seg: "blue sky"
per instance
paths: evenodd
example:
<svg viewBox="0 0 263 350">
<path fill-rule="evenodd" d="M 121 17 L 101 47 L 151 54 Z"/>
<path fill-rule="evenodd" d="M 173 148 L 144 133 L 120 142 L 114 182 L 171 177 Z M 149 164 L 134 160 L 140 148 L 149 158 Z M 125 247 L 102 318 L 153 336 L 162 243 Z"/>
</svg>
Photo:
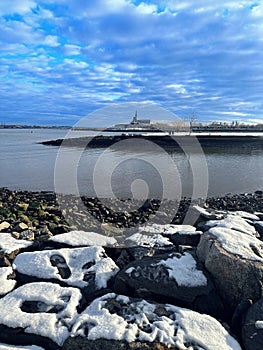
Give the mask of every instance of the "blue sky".
<svg viewBox="0 0 263 350">
<path fill-rule="evenodd" d="M 105 0 L 0 0 L 0 122 L 12 123 L 73 125 L 83 117 L 101 108 L 120 103 L 135 102 L 157 104 L 181 118 L 187 118 L 192 112 L 196 113 L 200 121 L 239 121 L 260 122 L 263 118 L 263 1 L 218 0 L 161 0 L 157 1 Z M 94 113 L 89 116 L 90 126 L 101 126 L 106 120 L 94 117 Z M 126 121 L 127 117 L 118 115 L 110 123 Z"/>
</svg>

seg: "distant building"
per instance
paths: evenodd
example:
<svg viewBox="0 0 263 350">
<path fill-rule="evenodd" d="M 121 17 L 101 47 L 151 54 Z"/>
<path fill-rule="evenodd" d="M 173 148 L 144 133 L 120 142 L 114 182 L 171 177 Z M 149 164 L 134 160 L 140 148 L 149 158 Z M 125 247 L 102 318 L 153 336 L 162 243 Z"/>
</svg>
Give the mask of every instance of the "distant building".
<svg viewBox="0 0 263 350">
<path fill-rule="evenodd" d="M 129 124 L 117 124 L 113 127 L 117 129 L 121 129 L 144 128 L 149 128 L 151 124 L 151 120 L 149 119 L 138 119 L 138 116 L 137 111 L 136 111 L 134 116 L 132 120 Z"/>
</svg>

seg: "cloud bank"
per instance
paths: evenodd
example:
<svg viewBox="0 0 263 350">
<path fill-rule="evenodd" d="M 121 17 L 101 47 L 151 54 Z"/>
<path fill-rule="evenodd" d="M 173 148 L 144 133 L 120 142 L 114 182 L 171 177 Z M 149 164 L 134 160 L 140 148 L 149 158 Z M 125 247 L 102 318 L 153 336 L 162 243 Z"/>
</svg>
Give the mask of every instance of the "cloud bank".
<svg viewBox="0 0 263 350">
<path fill-rule="evenodd" d="M 154 1 L 106 0 L 87 1 L 83 0 L 15 0 L 11 2 L 1 1 L 0 6 L 0 90 L 0 122 L 11 123 L 52 124 L 72 125 L 83 117 L 99 108 L 118 103 L 153 101 L 182 118 L 186 118 L 195 110 L 200 121 L 227 120 L 249 121 L 262 119 L 263 83 L 263 4 L 259 1 L 231 1 L 223 0 L 219 2 L 189 0 L 185 1 L 169 0 Z M 115 122 L 123 122 L 128 118 L 117 116 Z M 91 126 L 96 122 L 91 119 Z"/>
</svg>

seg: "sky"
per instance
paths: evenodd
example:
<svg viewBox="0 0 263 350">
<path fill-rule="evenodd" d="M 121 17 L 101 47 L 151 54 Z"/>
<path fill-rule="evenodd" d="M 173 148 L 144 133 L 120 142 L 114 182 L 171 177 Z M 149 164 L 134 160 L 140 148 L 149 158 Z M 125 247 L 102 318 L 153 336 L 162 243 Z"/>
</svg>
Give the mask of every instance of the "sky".
<svg viewBox="0 0 263 350">
<path fill-rule="evenodd" d="M 130 119 L 131 112 L 117 113 L 108 120 L 95 111 L 126 103 L 152 104 L 159 106 L 179 118 L 186 119 L 194 112 L 199 122 L 221 121 L 262 122 L 263 116 L 263 1 L 235 0 L 158 0 L 149 1 L 129 0 L 0 0 L 0 123 L 8 123 L 48 125 L 75 125 L 85 116 L 91 126 L 102 126 L 106 123 L 111 124 L 125 122 Z M 139 117 L 144 118 L 143 112 Z"/>
</svg>

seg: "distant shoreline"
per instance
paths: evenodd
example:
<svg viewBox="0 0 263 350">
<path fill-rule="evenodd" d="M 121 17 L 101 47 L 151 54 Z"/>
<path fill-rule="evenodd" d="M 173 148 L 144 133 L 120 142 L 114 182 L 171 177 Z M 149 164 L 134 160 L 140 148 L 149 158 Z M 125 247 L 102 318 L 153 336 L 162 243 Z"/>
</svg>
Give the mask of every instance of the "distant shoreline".
<svg viewBox="0 0 263 350">
<path fill-rule="evenodd" d="M 164 148 L 178 148 L 186 146 L 190 147 L 195 146 L 196 140 L 204 147 L 215 146 L 238 145 L 245 142 L 249 144 L 254 145 L 263 149 L 263 134 L 258 136 L 252 135 L 231 135 L 228 133 L 227 135 L 211 134 L 189 134 L 181 135 L 183 134 L 167 135 L 128 135 L 126 134 L 110 136 L 105 136 L 101 135 L 93 137 L 84 137 L 52 140 L 41 142 L 41 144 L 48 146 L 78 147 L 85 148 L 103 148 L 113 146 L 115 143 L 123 141 L 131 141 L 136 139 L 136 142 L 127 142 L 127 147 L 140 147 L 140 141 L 142 146 L 145 144 L 145 140 L 152 142 Z"/>
</svg>

